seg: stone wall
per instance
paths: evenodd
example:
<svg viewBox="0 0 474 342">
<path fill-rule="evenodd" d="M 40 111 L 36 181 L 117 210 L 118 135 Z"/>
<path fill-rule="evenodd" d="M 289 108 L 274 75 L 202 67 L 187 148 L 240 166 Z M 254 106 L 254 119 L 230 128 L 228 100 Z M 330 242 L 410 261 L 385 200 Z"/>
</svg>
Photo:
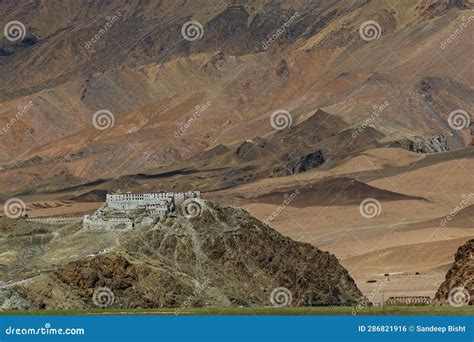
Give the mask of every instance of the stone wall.
<svg viewBox="0 0 474 342">
<path fill-rule="evenodd" d="M 111 218 L 109 219 L 97 217 L 93 215 L 85 215 L 83 222 L 83 228 L 87 229 L 88 228 L 96 228 L 116 230 L 118 229 L 121 230 L 130 229 L 134 228 L 134 224 L 133 220 L 126 218 Z"/>
<path fill-rule="evenodd" d="M 68 222 L 77 222 L 83 220 L 83 219 L 82 215 L 81 217 L 41 217 L 27 218 L 26 220 L 29 222 L 38 222 L 52 224 L 60 224 Z"/>
</svg>

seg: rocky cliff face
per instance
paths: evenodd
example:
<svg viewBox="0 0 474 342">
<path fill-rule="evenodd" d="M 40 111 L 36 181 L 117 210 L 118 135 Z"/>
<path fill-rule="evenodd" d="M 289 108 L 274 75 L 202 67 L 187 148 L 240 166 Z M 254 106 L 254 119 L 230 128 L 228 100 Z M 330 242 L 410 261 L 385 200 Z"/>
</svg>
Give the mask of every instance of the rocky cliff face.
<svg viewBox="0 0 474 342">
<path fill-rule="evenodd" d="M 43 246 L 37 254 L 19 263 L 13 261 L 3 269 L 3 278 L 7 283 L 0 295 L 2 306 L 37 307 L 41 301 L 49 308 L 92 308 L 105 299 L 111 308 L 207 306 L 268 306 L 283 300 L 283 304 L 297 306 L 313 303 L 355 303 L 362 296 L 351 277 L 334 256 L 305 243 L 296 242 L 280 234 L 243 210 L 232 207 L 221 207 L 207 201 L 199 217 L 188 219 L 182 217 L 166 219 L 152 227 L 140 228 L 127 232 L 105 232 L 98 230 L 84 230 L 75 225 L 62 226 L 56 232 L 57 239 L 43 241 Z M 5 230 L 2 234 L 10 250 L 16 253 L 22 243 L 20 238 Z M 41 231 L 44 236 L 50 235 L 50 226 Z M 71 247 L 71 238 L 77 243 Z M 98 292 L 103 291 L 101 300 Z"/>
<path fill-rule="evenodd" d="M 401 140 L 392 141 L 387 147 L 393 147 L 402 148 L 413 152 L 420 153 L 432 153 L 445 152 L 449 150 L 447 138 L 443 134 L 439 134 L 432 137 L 428 137 L 414 136 L 409 138 L 405 138 Z"/>
<path fill-rule="evenodd" d="M 272 172 L 272 176 L 283 176 L 290 175 L 296 173 L 304 172 L 313 168 L 315 168 L 323 164 L 325 160 L 323 154 L 321 150 L 316 150 L 316 151 L 301 157 L 297 160 L 291 161 L 285 165 L 277 165 L 273 168 Z"/>
<path fill-rule="evenodd" d="M 459 248 L 455 255 L 455 260 L 452 266 L 446 274 L 446 279 L 439 288 L 435 296 L 435 303 L 445 305 L 452 305 L 456 306 L 467 305 L 474 305 L 474 239 L 471 239 L 464 245 Z"/>
</svg>

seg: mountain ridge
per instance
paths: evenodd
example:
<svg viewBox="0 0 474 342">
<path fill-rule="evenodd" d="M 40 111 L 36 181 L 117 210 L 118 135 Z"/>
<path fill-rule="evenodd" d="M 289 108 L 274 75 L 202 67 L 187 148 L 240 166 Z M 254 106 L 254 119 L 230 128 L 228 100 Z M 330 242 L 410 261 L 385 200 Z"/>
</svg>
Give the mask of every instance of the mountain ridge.
<svg viewBox="0 0 474 342">
<path fill-rule="evenodd" d="M 294 241 L 280 234 L 242 209 L 217 205 L 206 201 L 200 216 L 191 219 L 181 218 L 166 218 L 153 226 L 136 228 L 129 231 L 92 229 L 82 229 L 75 224 L 47 226 L 43 224 L 41 230 L 24 235 L 11 231 L 15 224 L 17 231 L 29 231 L 23 224 L 2 221 L 2 245 L 12 250 L 18 250 L 19 245 L 29 245 L 29 255 L 18 254 L 0 269 L 2 276 L 7 282 L 0 294 L 17 300 L 5 304 L 34 308 L 41 302 L 50 309 L 94 308 L 93 295 L 95 289 L 108 288 L 113 294 L 115 304 L 110 303 L 112 308 L 163 307 L 181 307 L 188 297 L 195 295 L 191 304 L 199 306 L 263 306 L 272 305 L 272 290 L 284 287 L 287 298 L 287 305 L 298 306 L 321 303 L 350 304 L 357 302 L 362 296 L 349 274 L 330 253 L 324 252 L 309 244 Z M 206 290 L 195 294 L 195 287 L 204 285 Z M 23 279 L 22 286 L 15 286 Z M 38 240 L 42 234 L 42 243 Z"/>
</svg>

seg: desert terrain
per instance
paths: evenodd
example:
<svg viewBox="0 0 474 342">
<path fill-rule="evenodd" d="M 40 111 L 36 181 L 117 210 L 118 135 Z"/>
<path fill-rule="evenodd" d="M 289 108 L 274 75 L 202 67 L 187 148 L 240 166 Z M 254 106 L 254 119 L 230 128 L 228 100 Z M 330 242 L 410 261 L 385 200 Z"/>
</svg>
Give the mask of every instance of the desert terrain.
<svg viewBox="0 0 474 342">
<path fill-rule="evenodd" d="M 297 241 L 306 242 L 335 255 L 349 272 L 364 295 L 373 297 L 375 303 L 392 296 L 428 296 L 433 297 L 453 262 L 456 249 L 474 236 L 474 205 L 472 191 L 474 168 L 473 148 L 467 148 L 453 155 L 448 152 L 432 161 L 432 156 L 396 149 L 384 149 L 367 150 L 360 155 L 348 159 L 331 171 L 312 171 L 291 176 L 266 179 L 220 191 L 204 192 L 203 197 L 217 203 L 241 207 L 260 220 L 264 221 L 284 235 Z M 91 212 L 102 205 L 101 201 L 64 200 L 89 191 L 81 189 L 57 194 L 24 196 L 29 217 L 78 216 Z M 380 214 L 374 218 L 364 218 L 360 212 L 360 201 L 370 195 L 381 200 Z M 445 227 L 441 221 L 460 205 L 464 206 Z M 296 190 L 300 193 L 285 206 L 285 200 Z M 355 179 L 374 179 L 357 185 Z M 361 188 L 361 184 L 374 186 L 370 189 Z M 398 198 L 397 194 L 405 194 L 407 198 Z M 326 179 L 337 179 L 328 184 Z M 441 170 L 450 170 L 448 175 Z M 351 180 L 342 180 L 350 175 Z"/>
<path fill-rule="evenodd" d="M 22 40 L 0 38 L 0 202 L 5 207 L 10 199 L 20 199 L 22 215 L 31 218 L 64 217 L 80 218 L 103 206 L 106 194 L 119 191 L 136 193 L 200 190 L 204 199 L 218 205 L 240 208 L 286 237 L 320 251 L 332 253 L 356 284 L 345 297 L 354 299 L 359 290 L 377 304 L 391 296 L 435 296 L 455 258 L 458 248 L 474 237 L 474 63 L 474 11 L 472 1 L 419 0 L 415 1 L 194 1 L 181 4 L 174 1 L 111 3 L 79 1 L 51 2 L 30 0 L 0 5 L 2 24 L 21 21 Z M 21 273 L 16 267 L 17 237 L 9 221 L 0 221 L 0 234 L 4 248 L 0 253 L 1 281 L 19 281 L 36 265 L 65 269 L 51 284 L 64 294 L 58 279 L 75 278 L 69 271 L 77 265 L 99 266 L 85 257 L 110 249 L 123 252 L 119 234 L 97 234 L 109 244 L 98 243 L 91 234 L 80 235 L 80 224 L 42 228 L 23 217 L 18 225 L 23 232 L 31 222 L 32 240 L 73 232 L 88 252 L 67 251 L 72 239 L 56 242 L 57 251 L 33 250 L 31 262 Z M 183 26 L 192 20 L 199 37 L 185 37 Z M 112 254 L 110 266 L 128 262 Z M 139 270 L 146 257 L 141 254 L 134 259 Z M 279 256 L 277 248 L 268 248 L 266 257 Z M 217 303 L 232 302 L 217 295 L 211 298 Z M 310 273 L 323 278 L 315 264 Z M 295 266 L 305 264 L 291 253 Z M 300 304 L 312 295 L 300 293 Z M 241 293 L 238 302 L 252 303 Z M 264 245 L 259 235 L 252 243 Z M 263 294 L 253 301 L 263 305 Z"/>
</svg>

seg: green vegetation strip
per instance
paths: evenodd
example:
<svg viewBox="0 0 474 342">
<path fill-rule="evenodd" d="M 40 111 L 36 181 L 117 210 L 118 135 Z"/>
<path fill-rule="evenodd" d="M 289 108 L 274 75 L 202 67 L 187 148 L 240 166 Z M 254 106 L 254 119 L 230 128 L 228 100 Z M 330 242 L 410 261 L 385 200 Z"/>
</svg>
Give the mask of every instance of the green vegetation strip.
<svg viewBox="0 0 474 342">
<path fill-rule="evenodd" d="M 274 315 L 352 315 L 354 311 L 352 307 L 292 307 L 276 308 L 272 307 L 252 308 L 233 308 L 187 308 L 177 311 L 172 308 L 138 309 L 103 309 L 81 310 L 20 310 L 0 311 L 0 315 L 173 315 L 177 314 L 181 316 L 200 315 Z M 474 306 L 459 307 L 441 306 L 389 306 L 385 307 L 365 307 L 358 310 L 357 315 L 474 315 Z"/>
</svg>

